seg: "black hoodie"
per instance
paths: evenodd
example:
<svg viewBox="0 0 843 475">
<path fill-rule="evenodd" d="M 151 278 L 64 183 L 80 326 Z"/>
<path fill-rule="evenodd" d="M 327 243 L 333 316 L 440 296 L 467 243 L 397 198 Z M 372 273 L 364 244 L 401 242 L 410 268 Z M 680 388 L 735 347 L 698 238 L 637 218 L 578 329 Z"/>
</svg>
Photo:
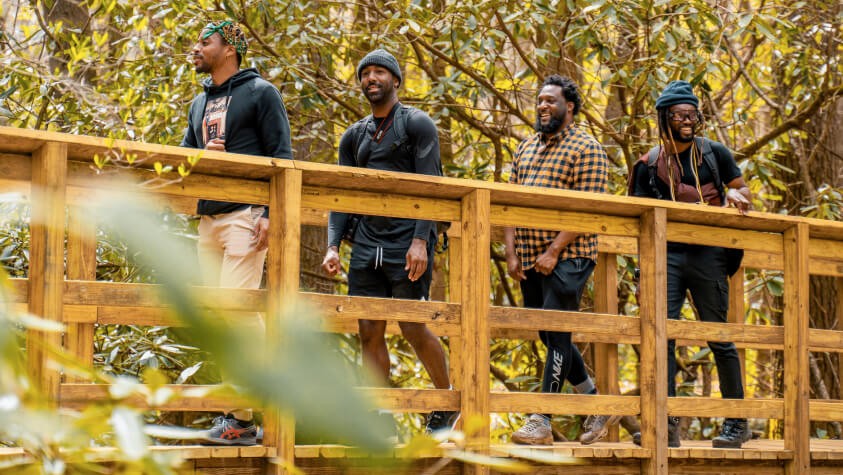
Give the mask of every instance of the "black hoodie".
<svg viewBox="0 0 843 475">
<path fill-rule="evenodd" d="M 205 134 L 203 128 L 206 105 L 217 101 L 226 110 L 223 132 L 226 152 L 281 158 L 292 159 L 291 144 L 291 134 L 286 111 L 280 94 L 277 88 L 266 80 L 262 79 L 255 68 L 240 70 L 221 85 L 214 85 L 209 77 L 202 82 L 204 91 L 193 100 L 188 114 L 188 126 L 180 146 L 195 148 L 205 148 Z M 247 204 L 206 200 L 199 200 L 197 210 L 199 215 L 209 215 L 233 212 L 251 206 Z"/>
</svg>

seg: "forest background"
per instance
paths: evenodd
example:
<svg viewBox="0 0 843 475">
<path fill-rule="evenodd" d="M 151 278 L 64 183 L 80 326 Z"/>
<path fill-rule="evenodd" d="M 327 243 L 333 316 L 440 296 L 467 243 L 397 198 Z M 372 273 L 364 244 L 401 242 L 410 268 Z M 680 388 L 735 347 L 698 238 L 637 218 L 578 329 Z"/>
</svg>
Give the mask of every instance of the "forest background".
<svg viewBox="0 0 843 475">
<path fill-rule="evenodd" d="M 187 55 L 206 21 L 233 18 L 245 26 L 250 43 L 244 66 L 254 66 L 281 90 L 291 123 L 295 159 L 335 163 L 338 139 L 347 126 L 370 113 L 356 82 L 355 65 L 368 51 L 382 46 L 397 56 L 404 72 L 400 100 L 427 111 L 437 122 L 446 176 L 506 182 L 514 148 L 533 131 L 537 85 L 550 73 L 570 75 L 581 87 L 585 104 L 577 120 L 603 143 L 611 163 L 610 193 L 624 194 L 630 165 L 657 140 L 654 101 L 668 81 L 682 78 L 695 84 L 707 120 L 704 134 L 732 148 L 753 193 L 755 210 L 836 220 L 843 218 L 843 5 L 837 0 L 784 1 L 780 0 L 594 0 L 482 1 L 414 0 L 345 2 L 294 0 L 287 1 L 3 0 L 0 15 L 0 125 L 177 145 L 182 138 L 188 105 L 201 86 Z M 97 329 L 96 364 L 107 373 L 140 375 L 148 367 L 158 368 L 173 382 L 207 382 L 216 378 L 204 352 L 182 345 L 168 329 L 106 326 Z M 495 386 L 515 390 L 537 390 L 545 352 L 537 341 L 493 341 L 491 372 Z M 133 282 L 154 282 L 155 271 L 141 264 L 118 233 L 102 224 L 98 234 L 98 279 Z M 25 200 L 1 201 L 0 258 L 10 276 L 27 275 L 28 213 Z M 782 278 L 776 271 L 746 270 L 746 323 L 780 325 Z M 707 348 L 684 348 L 680 355 L 680 394 L 717 394 L 716 371 Z M 748 351 L 748 396 L 781 397 L 782 355 L 773 351 Z M 320 275 L 319 266 L 325 246 L 325 229 L 307 226 L 302 235 L 302 287 L 330 293 L 344 285 Z M 811 278 L 811 326 L 835 329 L 840 299 L 832 278 Z M 811 356 L 811 397 L 841 399 L 838 356 L 818 353 Z M 390 338 L 394 385 L 427 387 L 427 376 L 404 340 Z M 518 304 L 518 287 L 506 275 L 501 244 L 493 244 L 493 303 Z M 631 256 L 619 257 L 619 313 L 636 315 Z M 195 240 L 195 219 L 165 212 L 161 223 L 179 239 Z M 621 344 L 622 391 L 635 392 L 636 348 Z M 716 428 L 717 420 L 697 419 L 684 422 L 687 438 L 707 437 Z M 359 347 L 353 334 L 336 337 L 350 366 L 359 363 Z M 519 421 L 519 414 L 495 416 L 493 435 L 503 438 Z M 190 416 L 154 413 L 149 420 L 199 426 L 207 421 Z M 576 437 L 580 418 L 567 416 L 555 420 L 563 436 Z M 434 299 L 444 299 L 446 261 L 438 262 Z M 815 425 L 815 436 L 841 437 L 839 424 Z M 774 421 L 756 421 L 754 427 L 774 437 L 782 428 Z M 420 417 L 408 416 L 398 425 L 409 433 L 420 429 Z M 693 308 L 687 305 L 682 315 L 693 319 Z"/>
</svg>

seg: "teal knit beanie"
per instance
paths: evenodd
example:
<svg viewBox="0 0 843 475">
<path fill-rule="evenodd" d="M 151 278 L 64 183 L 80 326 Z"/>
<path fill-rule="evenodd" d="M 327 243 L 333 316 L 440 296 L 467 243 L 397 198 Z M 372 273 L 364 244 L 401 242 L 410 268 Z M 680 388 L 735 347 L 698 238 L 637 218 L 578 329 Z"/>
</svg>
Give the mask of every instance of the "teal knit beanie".
<svg viewBox="0 0 843 475">
<path fill-rule="evenodd" d="M 662 92 L 656 101 L 656 109 L 660 109 L 679 104 L 690 104 L 696 107 L 699 107 L 699 99 L 694 95 L 692 86 L 688 81 L 676 80 L 669 83 Z"/>
</svg>

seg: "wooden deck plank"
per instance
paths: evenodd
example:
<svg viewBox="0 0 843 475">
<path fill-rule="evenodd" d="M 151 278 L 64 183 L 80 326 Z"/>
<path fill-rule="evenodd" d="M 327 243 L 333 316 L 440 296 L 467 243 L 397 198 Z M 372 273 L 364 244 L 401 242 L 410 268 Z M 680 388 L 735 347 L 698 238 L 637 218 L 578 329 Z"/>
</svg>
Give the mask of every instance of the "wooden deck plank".
<svg viewBox="0 0 843 475">
<path fill-rule="evenodd" d="M 671 461 L 678 460 L 764 461 L 787 460 L 793 457 L 792 451 L 786 450 L 782 440 L 756 440 L 745 443 L 742 449 L 713 449 L 710 441 L 682 440 L 682 447 L 667 450 Z M 546 446 L 524 446 L 512 444 L 493 444 L 490 448 L 492 455 L 507 456 L 519 452 L 551 453 L 558 456 L 577 457 L 584 459 L 646 459 L 650 452 L 629 442 L 600 442 L 586 447 L 576 442 L 562 442 Z M 187 459 L 218 458 L 258 458 L 272 455 L 272 448 L 260 446 L 244 447 L 229 447 L 160 445 L 150 447 L 151 451 L 173 453 Z M 357 448 L 340 445 L 296 445 L 295 450 L 296 458 L 340 458 L 349 457 L 358 458 L 372 456 Z M 826 462 L 843 462 L 843 441 L 811 439 L 811 459 Z M 27 455 L 23 448 L 3 447 L 0 451 L 0 461 Z M 108 460 L 111 454 L 116 454 L 117 448 L 104 447 L 93 450 L 104 460 Z M 441 456 L 443 450 L 454 448 L 453 444 L 441 444 L 429 456 Z M 391 457 L 402 457 L 400 447 L 391 453 Z"/>
</svg>

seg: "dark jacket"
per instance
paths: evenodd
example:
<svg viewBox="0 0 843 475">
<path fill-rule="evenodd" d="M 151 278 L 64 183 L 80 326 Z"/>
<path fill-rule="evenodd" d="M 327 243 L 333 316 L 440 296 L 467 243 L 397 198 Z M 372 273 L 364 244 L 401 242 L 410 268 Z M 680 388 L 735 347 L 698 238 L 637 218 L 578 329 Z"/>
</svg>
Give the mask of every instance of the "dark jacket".
<svg viewBox="0 0 843 475">
<path fill-rule="evenodd" d="M 292 159 L 290 128 L 285 107 L 278 89 L 266 80 L 262 79 L 256 69 L 250 68 L 239 71 L 221 85 L 214 85 L 209 77 L 202 82 L 204 91 L 193 100 L 188 114 L 188 126 L 180 146 L 195 148 L 204 148 L 203 122 L 207 102 L 223 97 L 228 103 L 225 121 L 225 147 L 227 152 L 281 158 Z M 197 213 L 201 215 L 209 215 L 233 212 L 251 205 L 246 204 L 223 202 L 208 200 L 199 200 Z"/>
</svg>

